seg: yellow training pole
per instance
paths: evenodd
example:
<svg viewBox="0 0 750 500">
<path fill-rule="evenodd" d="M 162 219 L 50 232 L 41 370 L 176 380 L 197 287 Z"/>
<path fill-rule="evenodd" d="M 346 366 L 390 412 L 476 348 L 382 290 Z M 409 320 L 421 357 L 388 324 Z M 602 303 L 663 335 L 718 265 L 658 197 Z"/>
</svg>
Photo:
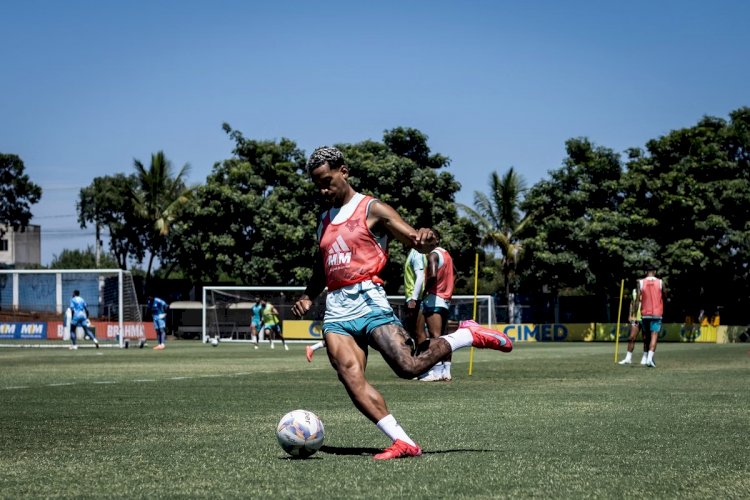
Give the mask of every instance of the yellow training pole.
<svg viewBox="0 0 750 500">
<path fill-rule="evenodd" d="M 473 311 L 472 319 L 476 321 L 477 307 L 477 300 L 478 278 L 478 253 L 475 253 L 475 271 L 474 288 Z M 470 356 L 468 376 L 472 376 L 473 366 L 474 348 L 473 345 L 470 349 Z M 488 310 L 488 315 L 490 312 Z"/>
<path fill-rule="evenodd" d="M 616 345 L 615 349 L 614 358 L 615 363 L 617 363 L 619 342 L 619 329 L 621 318 L 622 304 L 623 300 L 624 288 L 624 278 L 621 282 L 620 298 L 618 312 L 618 316 L 615 333 L 616 339 Z"/>
</svg>

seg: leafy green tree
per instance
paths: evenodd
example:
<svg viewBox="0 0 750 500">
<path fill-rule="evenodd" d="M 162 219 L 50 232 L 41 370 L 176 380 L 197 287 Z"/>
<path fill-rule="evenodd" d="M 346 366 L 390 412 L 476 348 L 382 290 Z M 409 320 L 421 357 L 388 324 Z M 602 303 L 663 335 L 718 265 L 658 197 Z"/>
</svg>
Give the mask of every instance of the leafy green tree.
<svg viewBox="0 0 750 500">
<path fill-rule="evenodd" d="M 82 228 L 86 228 L 89 223 L 98 228 L 106 228 L 110 235 L 109 243 L 111 252 L 117 263 L 117 267 L 127 270 L 129 259 L 141 262 L 145 255 L 144 248 L 141 242 L 141 230 L 143 223 L 138 217 L 133 207 L 131 193 L 137 188 L 137 180 L 134 174 L 127 176 L 121 173 L 112 176 L 96 177 L 91 184 L 80 191 L 77 204 L 78 222 Z"/>
<path fill-rule="evenodd" d="M 316 247 L 317 217 L 321 210 L 318 195 L 305 169 L 306 156 L 292 140 L 268 141 L 249 140 L 225 123 L 224 129 L 235 144 L 232 158 L 216 164 L 205 184 L 197 189 L 193 200 L 187 204 L 185 216 L 171 234 L 169 255 L 174 265 L 196 280 L 214 281 L 221 279 L 252 285 L 305 285 L 310 276 L 310 266 Z M 473 244 L 477 240 L 475 228 L 465 219 L 459 219 L 452 201 L 459 185 L 449 173 L 435 171 L 449 162 L 445 157 L 430 154 L 425 135 L 411 129 L 396 129 L 385 134 L 386 141 L 398 136 L 399 151 L 411 158 L 394 153 L 386 143 L 367 141 L 352 145 L 340 145 L 352 170 L 352 184 L 394 206 L 414 226 L 437 226 L 443 235 L 443 244 L 459 263 L 468 253 L 473 267 Z M 402 270 L 405 254 L 401 245 L 393 245 L 391 263 L 384 276 L 392 293 L 396 293 L 402 283 Z"/>
<path fill-rule="evenodd" d="M 411 159 L 419 168 L 431 168 L 438 169 L 446 167 L 451 163 L 448 157 L 438 154 L 431 154 L 431 150 L 427 144 L 428 136 L 417 129 L 401 127 L 398 127 L 384 132 L 383 142 L 392 153 L 400 157 Z"/>
<path fill-rule="evenodd" d="M 114 269 L 118 267 L 118 263 L 111 255 L 107 254 L 103 255 L 97 266 L 95 249 L 89 245 L 85 251 L 78 249 L 65 249 L 58 255 L 54 255 L 53 259 L 50 265 L 50 269 Z"/>
<path fill-rule="evenodd" d="M 167 261 L 168 257 L 165 253 L 168 247 L 167 237 L 173 224 L 177 221 L 181 214 L 181 210 L 191 197 L 193 189 L 186 185 L 186 178 L 190 169 L 189 165 L 185 164 L 175 176 L 171 164 L 164 155 L 163 150 L 151 155 L 150 167 L 146 168 L 138 159 L 134 160 L 134 166 L 136 171 L 137 187 L 131 191 L 131 198 L 135 212 L 144 224 L 142 231 L 142 244 L 148 255 L 148 263 L 146 271 L 147 280 L 151 275 L 154 260 L 158 257 Z"/>
<path fill-rule="evenodd" d="M 678 320 L 703 308 L 710 314 L 715 306 L 726 306 L 733 316 L 722 316 L 729 321 L 747 322 L 743 306 L 750 297 L 749 272 L 750 246 L 750 109 L 745 107 L 730 113 L 730 121 L 714 117 L 704 117 L 694 126 L 677 130 L 647 142 L 645 149 L 629 148 L 624 172 L 618 156 L 608 149 L 592 146 L 586 139 L 574 139 L 567 142 L 568 157 L 561 169 L 551 172 L 551 178 L 534 185 L 524 200 L 523 209 L 538 214 L 536 222 L 523 233 L 528 265 L 523 271 L 523 286 L 530 289 L 551 286 L 555 292 L 574 289 L 576 293 L 597 295 L 610 304 L 622 278 L 630 284 L 643 275 L 646 262 L 657 262 L 661 276 L 668 281 L 671 301 L 665 312 L 669 321 Z"/>
<path fill-rule="evenodd" d="M 714 117 L 705 117 L 692 127 L 677 130 L 647 143 L 645 152 L 638 150 L 633 153 L 627 176 L 627 202 L 636 207 L 639 224 L 632 236 L 640 241 L 653 241 L 651 255 L 660 265 L 660 273 L 668 280 L 671 297 L 675 306 L 668 313 L 676 315 L 696 314 L 698 309 L 724 305 L 738 311 L 750 296 L 748 265 L 750 261 L 750 125 L 750 108 L 745 107 L 730 113 L 730 121 Z"/>
<path fill-rule="evenodd" d="M 234 157 L 216 164 L 204 185 L 198 188 L 193 199 L 185 207 L 185 217 L 176 227 L 171 239 L 169 256 L 180 269 L 196 280 L 215 281 L 222 278 L 243 284 L 265 286 L 301 284 L 309 278 L 309 264 L 315 232 L 314 190 L 304 170 L 305 154 L 291 141 L 283 138 L 280 142 L 249 140 L 225 123 L 224 129 L 235 144 Z"/>
<path fill-rule="evenodd" d="M 515 275 L 518 264 L 523 255 L 523 247 L 518 235 L 530 221 L 530 217 L 525 217 L 520 208 L 523 194 L 526 190 L 526 181 L 511 167 L 502 177 L 496 172 L 492 172 L 490 176 L 489 196 L 484 193 L 478 191 L 474 193 L 474 208 L 459 204 L 459 206 L 478 227 L 480 236 L 480 244 L 488 249 L 499 250 L 501 258 L 500 265 L 500 271 L 504 285 L 506 302 L 511 309 L 512 303 L 510 295 L 515 286 Z"/>
<path fill-rule="evenodd" d="M 527 213 L 533 213 L 535 222 L 524 229 L 522 243 L 529 258 L 522 273 L 524 286 L 527 290 L 538 290 L 548 287 L 555 295 L 566 289 L 600 297 L 605 307 L 619 290 L 619 284 L 624 275 L 625 255 L 637 245 L 628 236 L 628 218 L 619 212 L 623 197 L 620 181 L 623 169 L 619 155 L 607 148 L 595 146 L 585 138 L 566 141 L 567 156 L 562 167 L 550 173 L 552 179 L 540 181 L 529 190 L 521 208 Z M 610 308 L 599 309 L 607 314 Z"/>
<path fill-rule="evenodd" d="M 12 154 L 0 154 L 0 236 L 1 238 L 9 227 L 15 230 L 26 228 L 32 217 L 31 206 L 39 201 L 42 195 L 42 188 L 31 181 L 28 175 L 24 173 L 25 167 L 23 162 L 19 156 Z"/>
</svg>

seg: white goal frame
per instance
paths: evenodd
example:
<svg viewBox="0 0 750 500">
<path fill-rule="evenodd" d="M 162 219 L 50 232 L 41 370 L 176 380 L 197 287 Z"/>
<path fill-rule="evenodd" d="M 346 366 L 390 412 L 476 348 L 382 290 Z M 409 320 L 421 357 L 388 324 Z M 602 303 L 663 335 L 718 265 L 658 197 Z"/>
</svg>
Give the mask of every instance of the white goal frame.
<svg viewBox="0 0 750 500">
<path fill-rule="evenodd" d="M 269 292 L 294 292 L 300 295 L 306 287 L 297 286 L 205 286 L 202 293 L 201 330 L 201 342 L 208 342 L 210 336 L 208 316 L 208 312 L 211 307 L 207 302 L 208 295 L 213 291 L 230 292 L 234 291 L 255 292 L 260 295 Z M 493 295 L 454 295 L 451 300 L 451 306 L 455 306 L 457 301 L 467 302 L 476 300 L 477 313 L 482 307 L 487 312 L 476 320 L 491 327 L 496 323 L 496 315 L 494 299 Z M 387 295 L 388 300 L 394 309 L 405 303 L 404 295 Z M 253 342 L 248 339 L 228 339 L 222 338 L 221 342 L 237 342 L 242 343 Z M 473 306 L 471 312 L 465 319 L 472 319 L 474 315 Z M 307 340 L 287 340 L 287 342 L 300 342 L 307 343 Z M 251 319 L 248 314 L 248 326 Z M 325 290 L 321 295 L 325 295 Z M 291 319 L 282 317 L 282 319 Z"/>
<path fill-rule="evenodd" d="M 108 276 L 117 277 L 117 307 L 118 343 L 119 347 L 125 347 L 127 338 L 145 339 L 145 330 L 134 284 L 131 272 L 120 269 L 0 269 L 0 279 L 6 277 L 4 290 L 10 288 L 12 296 L 10 302 L 11 310 L 9 314 L 18 313 L 22 307 L 29 304 L 21 304 L 20 275 L 55 275 L 55 288 L 54 309 L 44 309 L 40 312 L 58 314 L 61 318 L 68 306 L 70 297 L 63 297 L 63 275 L 79 274 L 98 275 L 99 285 L 99 295 L 95 300 L 90 297 L 84 297 L 90 305 L 99 303 L 104 286 L 102 279 Z M 126 292 L 134 294 L 135 303 L 127 305 L 134 308 L 134 320 L 129 322 L 137 323 L 135 329 L 125 329 L 126 317 L 126 306 L 124 297 Z M 125 278 L 129 278 L 131 290 L 125 290 Z M 10 287 L 6 282 L 10 280 Z M 133 335 L 134 331 L 138 335 Z"/>
<path fill-rule="evenodd" d="M 210 307 L 207 303 L 207 294 L 215 290 L 218 291 L 243 291 L 263 293 L 264 292 L 282 292 L 287 291 L 300 293 L 304 291 L 306 287 L 298 286 L 291 286 L 287 287 L 279 286 L 205 286 L 202 292 L 202 306 L 201 341 L 205 343 L 209 338 L 208 324 L 207 317 L 207 312 Z M 222 342 L 251 342 L 251 340 L 223 339 Z M 248 323 L 249 325 L 249 316 Z"/>
</svg>

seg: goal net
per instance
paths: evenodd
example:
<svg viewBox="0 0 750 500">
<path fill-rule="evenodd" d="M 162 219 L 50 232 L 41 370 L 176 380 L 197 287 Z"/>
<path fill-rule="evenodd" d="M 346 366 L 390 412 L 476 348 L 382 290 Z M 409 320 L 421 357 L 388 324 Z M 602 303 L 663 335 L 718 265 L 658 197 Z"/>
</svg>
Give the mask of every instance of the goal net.
<svg viewBox="0 0 750 500">
<path fill-rule="evenodd" d="M 449 333 L 456 330 L 461 321 L 472 319 L 479 323 L 491 327 L 497 324 L 496 310 L 493 296 L 489 295 L 454 295 L 450 301 L 448 320 L 446 332 Z M 389 294 L 388 298 L 391 305 L 399 318 L 404 318 L 405 314 L 405 300 L 403 296 L 390 296 Z"/>
<path fill-rule="evenodd" d="M 130 272 L 117 269 L 100 270 L 0 270 L 0 346 L 31 346 L 50 347 L 68 345 L 60 341 L 65 338 L 66 313 L 74 290 L 78 290 L 88 306 L 90 326 L 101 345 L 125 347 L 130 342 L 145 339 L 145 331 L 133 277 Z M 78 330 L 78 339 L 84 339 L 83 331 Z M 82 340 L 81 345 L 86 345 L 86 340 Z"/>
<path fill-rule="evenodd" d="M 302 321 L 294 317 L 291 310 L 295 302 L 304 290 L 304 287 L 220 286 L 210 286 L 203 289 L 202 312 L 202 340 L 206 342 L 215 338 L 222 342 L 253 342 L 250 328 L 253 306 L 258 298 L 264 298 L 278 309 L 282 332 L 287 342 L 320 340 L 320 328 L 325 310 L 325 292 L 315 299 L 310 310 Z M 495 306 L 493 297 L 489 295 L 458 295 L 451 298 L 447 331 L 451 332 L 457 328 L 460 321 L 471 319 L 489 326 L 496 324 Z M 405 318 L 405 301 L 403 296 L 388 295 L 388 299 L 398 318 Z"/>
<path fill-rule="evenodd" d="M 291 309 L 298 296 L 304 291 L 304 287 L 270 287 L 248 286 L 211 286 L 203 288 L 202 313 L 202 341 L 206 342 L 210 339 L 216 338 L 222 342 L 253 342 L 251 331 L 252 309 L 259 299 L 264 298 L 277 309 L 283 330 L 283 321 L 292 319 Z M 266 340 L 262 337 L 263 332 L 255 332 L 261 335 L 260 340 Z"/>
</svg>

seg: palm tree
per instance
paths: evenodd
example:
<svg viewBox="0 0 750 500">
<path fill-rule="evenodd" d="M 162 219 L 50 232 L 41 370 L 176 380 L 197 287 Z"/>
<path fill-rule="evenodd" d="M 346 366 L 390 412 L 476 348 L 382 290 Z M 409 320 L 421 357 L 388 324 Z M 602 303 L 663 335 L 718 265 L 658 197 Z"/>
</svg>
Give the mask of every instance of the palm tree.
<svg viewBox="0 0 750 500">
<path fill-rule="evenodd" d="M 523 215 L 520 209 L 521 198 L 526 189 L 525 180 L 511 167 L 502 177 L 495 171 L 490 176 L 490 192 L 488 196 L 481 192 L 475 190 L 474 197 L 474 209 L 463 204 L 458 205 L 479 228 L 480 234 L 480 244 L 485 247 L 493 249 L 498 249 L 501 255 L 501 269 L 508 307 L 509 321 L 514 316 L 511 286 L 518 263 L 522 256 L 523 248 L 517 234 L 529 223 L 530 218 Z"/>
<path fill-rule="evenodd" d="M 147 170 L 139 160 L 134 160 L 134 166 L 137 172 L 138 186 L 131 194 L 137 214 L 144 220 L 147 227 L 144 235 L 145 245 L 150 254 L 146 276 L 148 281 L 150 277 L 154 258 L 162 254 L 171 225 L 178 219 L 180 209 L 191 197 L 193 189 L 186 186 L 185 180 L 190 169 L 189 164 L 185 164 L 174 177 L 171 164 L 166 158 L 162 150 L 151 156 L 151 164 Z"/>
</svg>

